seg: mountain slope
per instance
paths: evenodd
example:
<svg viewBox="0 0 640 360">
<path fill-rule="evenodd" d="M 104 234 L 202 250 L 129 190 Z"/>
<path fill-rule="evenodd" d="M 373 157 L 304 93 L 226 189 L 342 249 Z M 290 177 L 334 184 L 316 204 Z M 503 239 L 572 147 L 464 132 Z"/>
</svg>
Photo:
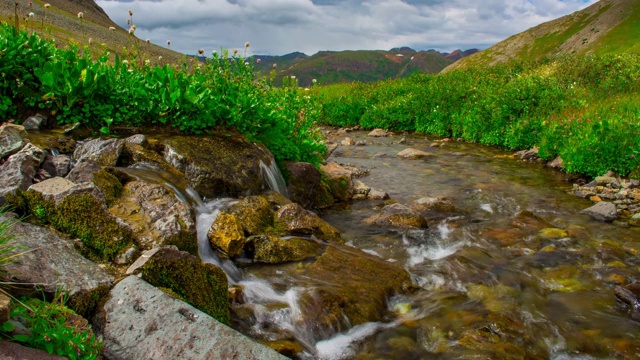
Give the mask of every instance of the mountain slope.
<svg viewBox="0 0 640 360">
<path fill-rule="evenodd" d="M 640 0 L 602 0 L 597 3 L 582 10 L 549 22 L 537 26 L 509 38 L 479 53 L 461 60 L 448 67 L 445 71 L 459 68 L 479 66 L 490 66 L 514 59 L 521 60 L 533 60 L 548 56 L 555 56 L 571 54 L 598 54 L 632 52 L 640 52 L 640 4 Z"/>
<path fill-rule="evenodd" d="M 295 76 L 300 86 L 310 86 L 314 78 L 321 84 L 328 84 L 344 82 L 370 82 L 396 78 L 407 77 L 420 72 L 437 73 L 456 60 L 467 54 L 472 53 L 476 50 L 460 51 L 453 52 L 453 58 L 448 58 L 448 54 L 444 54 L 434 51 L 422 51 L 418 52 L 407 47 L 393 49 L 389 51 L 375 50 L 341 51 L 322 51 L 310 56 L 299 53 L 293 53 L 280 57 L 255 55 L 262 60 L 258 68 L 265 73 L 273 70 L 273 64 L 277 62 L 276 75 L 276 84 L 281 83 L 283 77 Z"/>
</svg>

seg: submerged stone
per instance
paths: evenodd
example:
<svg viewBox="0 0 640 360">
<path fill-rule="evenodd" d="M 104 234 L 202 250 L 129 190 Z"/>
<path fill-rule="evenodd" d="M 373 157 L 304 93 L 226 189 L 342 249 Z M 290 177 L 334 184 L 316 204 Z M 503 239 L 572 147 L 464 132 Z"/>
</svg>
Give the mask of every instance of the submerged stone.
<svg viewBox="0 0 640 360">
<path fill-rule="evenodd" d="M 296 237 L 285 239 L 273 236 L 252 236 L 246 242 L 245 249 L 249 255 L 254 261 L 272 264 L 278 264 L 287 262 L 300 261 L 310 257 L 316 256 L 322 251 L 322 246 L 316 242 L 311 240 Z"/>
<path fill-rule="evenodd" d="M 405 228 L 427 228 L 428 226 L 426 219 L 418 212 L 402 204 L 392 204 L 384 207 L 381 214 L 368 220 L 375 225 L 384 227 Z"/>
<path fill-rule="evenodd" d="M 539 231 L 538 236 L 543 239 L 548 240 L 555 240 L 559 239 L 566 238 L 569 236 L 568 232 L 562 229 L 554 228 L 546 228 Z"/>
<path fill-rule="evenodd" d="M 404 159 L 415 160 L 434 156 L 433 154 L 423 151 L 411 148 L 407 148 L 396 155 L 398 157 L 402 159 Z"/>
</svg>

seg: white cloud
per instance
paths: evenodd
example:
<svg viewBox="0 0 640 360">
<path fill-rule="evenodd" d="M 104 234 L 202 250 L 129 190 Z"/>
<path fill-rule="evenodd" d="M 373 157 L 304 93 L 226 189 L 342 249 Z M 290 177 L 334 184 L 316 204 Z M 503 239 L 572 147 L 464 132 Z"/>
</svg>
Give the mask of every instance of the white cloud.
<svg viewBox="0 0 640 360">
<path fill-rule="evenodd" d="M 154 43 L 163 44 L 171 38 L 173 49 L 192 54 L 196 49 L 243 48 L 244 41 L 251 41 L 253 53 L 266 54 L 282 54 L 300 50 L 310 55 L 321 50 L 388 49 L 392 47 L 409 46 L 419 49 L 434 48 L 443 51 L 476 47 L 484 48 L 523 30 L 581 9 L 596 2 L 596 0 L 489 0 L 478 1 L 458 0 L 142 0 L 134 1 L 96 0 L 115 22 L 126 28 L 129 8 L 134 12 L 134 22 L 138 29 L 136 33 L 140 38 L 150 38 Z"/>
</svg>

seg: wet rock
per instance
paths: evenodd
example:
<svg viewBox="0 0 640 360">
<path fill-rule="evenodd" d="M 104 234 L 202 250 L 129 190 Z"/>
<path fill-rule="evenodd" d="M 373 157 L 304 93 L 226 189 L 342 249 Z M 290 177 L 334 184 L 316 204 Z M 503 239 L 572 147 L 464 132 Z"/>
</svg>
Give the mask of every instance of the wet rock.
<svg viewBox="0 0 640 360">
<path fill-rule="evenodd" d="M 570 235 L 565 230 L 556 228 L 546 228 L 539 231 L 538 235 L 539 237 L 545 240 L 555 240 L 565 238 L 566 238 Z"/>
<path fill-rule="evenodd" d="M 166 245 L 176 245 L 182 250 L 196 253 L 197 247 L 195 216 L 188 204 L 178 199 L 172 191 L 159 184 L 150 183 L 142 181 L 131 181 L 124 185 L 120 196 L 109 208 L 110 213 L 120 219 L 131 228 L 133 240 L 139 249 L 144 250 Z"/>
<path fill-rule="evenodd" d="M 6 195 L 14 192 L 17 190 L 27 190 L 33 183 L 33 179 L 39 167 L 45 156 L 44 152 L 40 149 L 29 143 L 27 143 L 20 151 L 10 156 L 7 161 L 0 165 L 0 203 L 3 203 Z"/>
<path fill-rule="evenodd" d="M 390 133 L 383 129 L 377 128 L 368 133 L 369 138 L 370 137 L 386 137 L 390 135 Z"/>
<path fill-rule="evenodd" d="M 0 158 L 3 158 L 7 156 L 15 153 L 19 151 L 24 146 L 25 142 L 24 140 L 27 138 L 27 134 L 23 126 L 13 124 L 9 123 L 3 123 L 0 127 Z"/>
<path fill-rule="evenodd" d="M 542 230 L 544 228 L 548 228 L 553 226 L 549 223 L 532 212 L 527 210 L 523 211 L 520 211 L 515 217 L 511 224 L 512 225 L 521 229 L 527 232 L 533 232 Z"/>
<path fill-rule="evenodd" d="M 616 206 L 609 202 L 600 202 L 595 205 L 580 212 L 581 214 L 585 214 L 598 221 L 611 222 L 617 219 L 617 213 Z"/>
<path fill-rule="evenodd" d="M 321 166 L 321 169 L 324 173 L 331 193 L 336 200 L 344 202 L 351 200 L 353 196 L 353 176 L 352 172 L 335 162 L 332 162 Z"/>
<path fill-rule="evenodd" d="M 103 316 L 104 354 L 106 358 L 115 359 L 234 359 L 284 359 L 281 355 L 265 346 L 257 343 L 232 329 L 223 325 L 205 313 L 187 304 L 168 295 L 135 276 L 129 276 L 116 285 L 110 294 L 110 299 L 104 304 Z"/>
<path fill-rule="evenodd" d="M 249 142 L 242 135 L 234 134 L 230 136 L 220 133 L 200 137 L 176 136 L 162 139 L 165 146 L 164 157 L 166 161 L 185 175 L 193 187 L 202 197 L 211 198 L 222 196 L 228 196 L 237 197 L 241 195 L 257 194 L 263 190 L 260 163 L 269 164 L 273 161 L 273 156 L 264 146 Z"/>
<path fill-rule="evenodd" d="M 378 226 L 387 227 L 399 228 L 403 229 L 408 228 L 426 228 L 428 227 L 426 219 L 418 212 L 402 204 L 392 204 L 384 207 L 381 214 L 369 219 L 368 221 Z"/>
<path fill-rule="evenodd" d="M 329 158 L 330 155 L 337 149 L 338 145 L 338 144 L 330 142 L 327 142 L 326 144 L 327 148 L 325 156 L 325 158 Z"/>
<path fill-rule="evenodd" d="M 284 239 L 277 237 L 260 235 L 262 236 L 253 236 L 248 239 L 245 248 L 247 252 L 254 261 L 272 264 L 278 264 L 287 262 L 300 261 L 310 257 L 316 256 L 322 251 L 322 246 L 314 241 L 296 237 Z"/>
<path fill-rule="evenodd" d="M 395 294 L 408 292 L 412 287 L 411 281 L 407 272 L 377 257 L 366 253 L 358 249 L 344 246 L 330 245 L 325 251 L 314 263 L 309 266 L 307 276 L 311 279 L 317 279 L 315 298 L 307 299 L 301 303 L 307 309 L 303 312 L 316 323 L 324 325 L 325 328 L 336 329 L 335 325 L 343 323 L 345 316 L 352 326 L 372 321 L 381 321 L 389 312 L 386 299 Z"/>
<path fill-rule="evenodd" d="M 8 288 L 15 295 L 23 295 L 40 296 L 42 291 L 50 299 L 59 294 L 61 290 L 68 292 L 69 298 L 67 305 L 80 314 L 87 314 L 91 312 L 100 298 L 107 293 L 114 279 L 96 264 L 86 259 L 76 251 L 72 242 L 57 235 L 44 228 L 23 222 L 16 222 L 11 229 L 15 236 L 14 242 L 17 247 L 10 254 L 20 254 L 15 261 L 4 266 L 10 281 L 24 285 Z"/>
<path fill-rule="evenodd" d="M 26 130 L 39 130 L 43 128 L 46 124 L 47 122 L 47 116 L 38 113 L 36 115 L 28 117 L 22 124 L 22 125 L 25 129 Z"/>
<path fill-rule="evenodd" d="M 246 240 L 240 220 L 234 215 L 225 212 L 221 212 L 213 223 L 207 234 L 209 240 L 212 246 L 221 250 L 226 253 L 228 257 L 235 257 L 241 254 L 244 245 Z"/>
<path fill-rule="evenodd" d="M 537 147 L 532 148 L 534 149 L 520 151 L 516 153 L 520 158 L 521 160 L 528 161 L 534 161 L 539 159 L 538 152 L 539 154 L 539 148 Z"/>
<path fill-rule="evenodd" d="M 33 144 L 42 149 L 47 150 L 51 153 L 71 154 L 75 150 L 77 143 L 73 138 L 65 135 L 58 130 L 53 130 L 45 132 L 32 132 L 28 134 L 29 141 Z"/>
<path fill-rule="evenodd" d="M 319 239 L 331 242 L 342 243 L 343 241 L 338 230 L 334 227 L 316 215 L 309 212 L 297 204 L 293 203 L 281 207 L 276 214 L 276 219 L 282 223 L 285 227 L 287 232 L 292 235 L 298 235 L 303 236 L 314 235 Z"/>
<path fill-rule="evenodd" d="M 55 355 L 51 355 L 45 351 L 33 348 L 23 346 L 17 343 L 13 342 L 4 341 L 0 341 L 0 354 L 2 354 L 2 359 L 5 360 L 64 360 L 68 358 Z"/>
<path fill-rule="evenodd" d="M 92 182 L 93 180 L 94 173 L 101 170 L 102 168 L 98 163 L 92 160 L 87 159 L 77 163 L 70 171 L 66 177 L 66 179 L 73 182 L 78 184 L 83 183 Z"/>
<path fill-rule="evenodd" d="M 299 204 L 305 208 L 313 208 L 322 209 L 331 206 L 335 201 L 331 193 L 328 185 L 322 181 L 322 176 L 319 170 L 310 163 L 300 162 L 286 162 L 286 168 L 290 175 L 287 187 L 288 192 L 291 200 Z"/>
<path fill-rule="evenodd" d="M 149 146 L 149 142 L 146 136 L 142 134 L 137 134 L 126 138 L 125 141 L 126 144 L 137 145 L 141 146 L 143 149 L 147 149 Z"/>
<path fill-rule="evenodd" d="M 620 188 L 620 183 L 618 179 L 614 177 L 610 176 L 600 176 L 595 178 L 595 179 L 597 186 L 607 186 L 616 189 Z"/>
<path fill-rule="evenodd" d="M 58 176 L 65 177 L 69 173 L 71 166 L 71 157 L 67 155 L 62 154 L 55 156 L 51 155 L 47 155 L 42 163 L 41 168 L 48 172 L 52 177 Z"/>
<path fill-rule="evenodd" d="M 630 318 L 640 323 L 640 283 L 634 282 L 625 286 L 615 286 L 614 293 L 616 298 L 624 303 L 628 306 Z"/>
<path fill-rule="evenodd" d="M 415 201 L 411 204 L 410 208 L 418 212 L 423 215 L 427 219 L 437 219 L 446 217 L 453 213 L 458 212 L 452 202 L 445 198 L 424 197 Z"/>
<path fill-rule="evenodd" d="M 357 146 L 365 146 L 367 145 L 366 141 L 362 140 L 358 141 L 354 144 Z"/>
<path fill-rule="evenodd" d="M 379 152 L 375 154 L 374 154 L 373 158 L 382 158 L 387 156 L 388 155 L 384 152 Z"/>
<path fill-rule="evenodd" d="M 269 228 L 273 226 L 273 213 L 271 209 L 271 205 L 267 199 L 261 196 L 249 196 L 234 204 L 229 208 L 227 212 L 236 216 L 242 225 L 242 228 L 247 236 L 262 234 Z"/>
<path fill-rule="evenodd" d="M 269 190 L 264 192 L 263 191 L 262 195 L 269 203 L 271 207 L 272 211 L 276 211 L 281 207 L 288 204 L 292 203 L 292 201 L 288 199 L 281 194 L 277 192 Z"/>
<path fill-rule="evenodd" d="M 547 163 L 547 167 L 549 167 L 555 169 L 560 170 L 564 169 L 564 163 L 563 159 L 559 156 Z"/>
<path fill-rule="evenodd" d="M 629 219 L 629 224 L 632 226 L 636 226 L 636 227 L 640 226 L 640 213 L 638 213 L 634 215 Z"/>
<path fill-rule="evenodd" d="M 352 139 L 353 138 L 347 137 L 341 141 L 341 145 L 344 146 L 353 146 L 357 143 Z"/>
<path fill-rule="evenodd" d="M 390 198 L 389 194 L 383 191 L 375 189 L 372 188 L 369 192 L 368 194 L 368 198 L 374 200 L 386 200 L 390 199 Z"/>
<path fill-rule="evenodd" d="M 497 228 L 493 228 L 489 227 L 482 231 L 480 236 L 488 240 L 498 242 L 501 246 L 506 247 L 511 246 L 517 243 L 527 235 L 523 230 L 517 228 L 503 229 Z"/>
<path fill-rule="evenodd" d="M 113 139 L 103 140 L 98 138 L 90 140 L 76 147 L 73 157 L 76 161 L 80 162 L 84 160 L 90 160 L 94 161 L 101 166 L 116 166 L 116 165 L 124 147 L 124 140 L 120 139 Z"/>
<path fill-rule="evenodd" d="M 404 159 L 416 160 L 434 156 L 433 154 L 419 150 L 411 148 L 408 148 L 404 150 L 397 154 L 397 157 Z"/>
<path fill-rule="evenodd" d="M 371 188 L 362 182 L 358 180 L 354 180 L 354 191 L 353 199 L 365 199 L 369 196 L 368 195 L 371 190 Z"/>
</svg>

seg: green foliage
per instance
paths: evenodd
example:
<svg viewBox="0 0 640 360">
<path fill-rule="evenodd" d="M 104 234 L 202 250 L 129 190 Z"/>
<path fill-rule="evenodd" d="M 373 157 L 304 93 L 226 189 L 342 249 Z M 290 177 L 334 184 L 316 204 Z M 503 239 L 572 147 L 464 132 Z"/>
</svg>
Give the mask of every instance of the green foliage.
<svg viewBox="0 0 640 360">
<path fill-rule="evenodd" d="M 70 359 L 95 359 L 101 354 L 103 345 L 88 329 L 79 332 L 78 327 L 68 321 L 74 312 L 62 304 L 50 303 L 36 299 L 24 300 L 20 302 L 14 302 L 12 306 L 11 317 L 23 319 L 26 328 L 30 331 L 30 335 L 13 335 L 11 339 L 25 344 L 30 347 L 44 350 L 51 354 L 64 356 Z M 6 322 L 0 328 L 3 333 L 10 333 L 16 328 L 12 323 Z"/>
<path fill-rule="evenodd" d="M 40 40 L 36 35 L 29 36 L 24 32 L 14 35 L 11 27 L 5 24 L 0 27 L 0 43 L 6 56 L 0 56 L 0 73 L 4 78 L 0 90 L 0 117 L 15 113 L 17 103 L 51 110 L 61 124 L 81 123 L 103 134 L 110 134 L 114 126 L 171 126 L 186 134 L 202 134 L 219 127 L 236 128 L 251 140 L 261 142 L 269 148 L 280 163 L 286 160 L 311 162 L 317 165 L 321 162 L 326 149 L 316 124 L 319 111 L 309 97 L 300 90 L 294 80 L 286 80 L 281 88 L 272 87 L 272 78 L 256 78 L 252 62 L 226 52 L 216 53 L 203 64 L 191 58 L 180 65 L 153 65 L 149 62 L 138 61 L 137 57 L 125 59 L 116 56 L 115 62 L 110 61 L 108 52 L 94 60 L 87 49 L 56 49 L 53 43 Z M 24 43 L 30 46 L 17 46 Z"/>
<path fill-rule="evenodd" d="M 392 130 L 412 130 L 444 136 L 461 137 L 469 141 L 515 149 L 523 149 L 540 146 L 540 155 L 548 160 L 559 155 L 564 159 L 567 171 L 597 176 L 611 169 L 624 175 L 638 168 L 640 145 L 638 133 L 638 105 L 640 97 L 640 55 L 623 54 L 602 56 L 578 56 L 527 62 L 505 64 L 483 69 L 474 68 L 457 70 L 435 76 L 419 75 L 410 78 L 366 85 L 358 84 L 322 87 L 316 90 L 321 110 L 321 122 L 339 126 L 361 125 L 365 128 L 379 127 Z"/>
</svg>

